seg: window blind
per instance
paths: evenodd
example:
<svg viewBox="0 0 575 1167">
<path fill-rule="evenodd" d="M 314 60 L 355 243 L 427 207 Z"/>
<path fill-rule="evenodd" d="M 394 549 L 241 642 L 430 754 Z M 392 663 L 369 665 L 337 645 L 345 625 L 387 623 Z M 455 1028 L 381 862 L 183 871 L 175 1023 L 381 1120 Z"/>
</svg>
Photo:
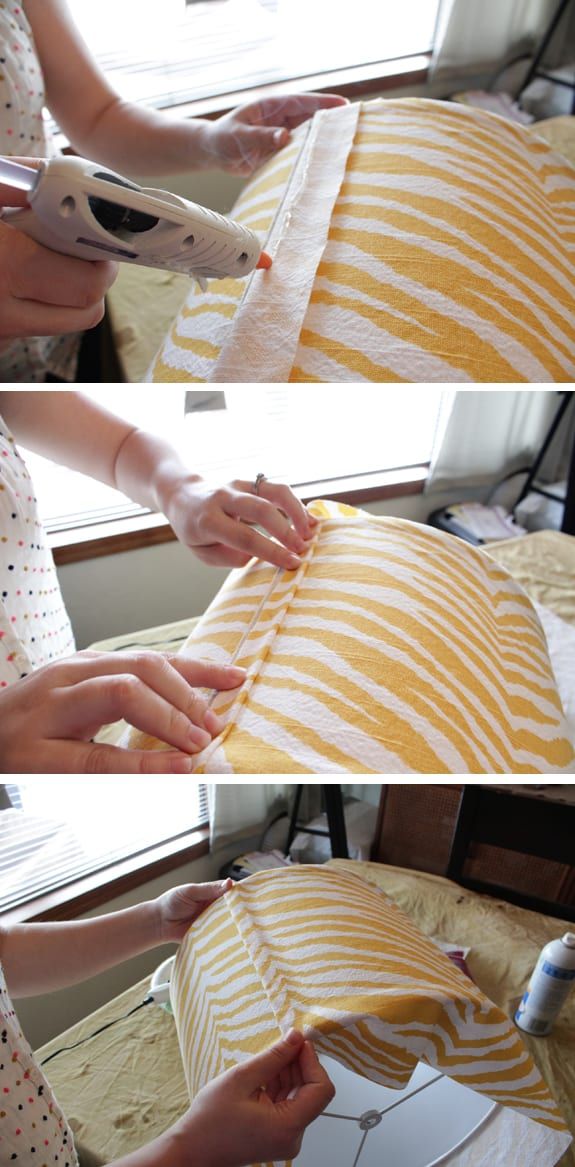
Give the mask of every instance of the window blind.
<svg viewBox="0 0 575 1167">
<path fill-rule="evenodd" d="M 145 102 L 159 108 L 222 95 L 318 73 L 429 53 L 433 42 L 439 0 L 404 0 L 385 21 L 378 0 L 355 0 L 354 7 L 335 21 L 329 0 L 260 0 L 205 0 L 185 5 L 183 0 L 130 0 L 102 0 L 96 5 L 83 0 L 69 0 L 76 24 L 116 89 L 125 99 Z"/>
<path fill-rule="evenodd" d="M 35 782 L 9 783 L 4 786 L 0 812 L 0 912 L 16 907 L 133 856 L 143 854 L 150 848 L 182 836 L 209 823 L 206 785 L 162 776 L 160 780 L 139 777 L 137 782 L 118 782 L 116 778 L 99 777 L 97 787 L 80 779 L 44 779 L 41 784 Z"/>
</svg>

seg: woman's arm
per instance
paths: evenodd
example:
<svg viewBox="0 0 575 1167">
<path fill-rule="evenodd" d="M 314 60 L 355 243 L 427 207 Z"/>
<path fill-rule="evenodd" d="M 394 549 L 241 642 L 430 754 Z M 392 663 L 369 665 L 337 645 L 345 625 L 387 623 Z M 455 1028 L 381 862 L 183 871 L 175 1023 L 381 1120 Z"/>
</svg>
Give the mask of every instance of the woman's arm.
<svg viewBox="0 0 575 1167">
<path fill-rule="evenodd" d="M 236 567 L 246 564 L 253 555 L 288 570 L 297 568 L 315 522 L 288 487 L 263 481 L 256 492 L 253 483 L 239 481 L 215 489 L 187 468 L 170 444 L 114 415 L 83 394 L 70 391 L 38 392 L 0 392 L 0 409 L 16 439 L 33 450 L 117 488 L 143 506 L 165 514 L 180 540 L 207 563 Z M 267 531 L 276 542 L 258 532 L 255 525 Z M 158 401 L 171 389 L 157 389 Z"/>
<path fill-rule="evenodd" d="M 200 140 L 206 123 L 200 120 L 171 122 L 165 115 L 123 100 L 110 85 L 76 27 L 65 0 L 24 0 L 24 8 L 31 26 L 44 77 L 47 105 L 74 148 L 81 155 L 103 163 L 122 173 L 163 173 L 186 172 L 201 164 Z"/>
<path fill-rule="evenodd" d="M 104 316 L 104 295 L 117 276 L 117 264 L 110 261 L 89 261 L 59 254 L 37 243 L 19 231 L 0 221 L 0 351 L 16 338 L 54 335 L 85 330 L 94 327 Z M 26 206 L 27 197 L 24 193 L 0 182 L 0 208 Z M 38 159 L 18 158 L 25 166 L 38 167 Z"/>
<path fill-rule="evenodd" d="M 76 150 L 87 158 L 99 161 L 124 174 L 170 174 L 217 167 L 239 174 L 248 174 L 290 140 L 290 130 L 311 116 L 318 109 L 344 104 L 346 99 L 330 94 L 299 94 L 274 97 L 249 103 L 214 121 L 196 118 L 179 119 L 122 99 L 109 84 L 75 26 L 65 0 L 24 0 L 24 7 L 32 28 L 45 80 L 47 105 Z"/>
<path fill-rule="evenodd" d="M 207 906 L 224 894 L 233 885 L 229 879 L 211 883 L 182 885 L 153 900 L 116 912 L 84 920 L 50 923 L 26 924 L 0 928 L 0 956 L 10 993 L 15 998 L 49 992 L 78 983 L 132 957 L 166 942 L 179 942 L 191 924 Z"/>
</svg>

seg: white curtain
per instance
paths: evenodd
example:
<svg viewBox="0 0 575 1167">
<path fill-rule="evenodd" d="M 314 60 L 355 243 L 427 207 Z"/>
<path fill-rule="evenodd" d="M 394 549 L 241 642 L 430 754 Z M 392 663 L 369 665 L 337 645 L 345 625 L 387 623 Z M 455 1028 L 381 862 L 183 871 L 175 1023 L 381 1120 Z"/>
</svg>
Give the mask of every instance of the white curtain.
<svg viewBox="0 0 575 1167">
<path fill-rule="evenodd" d="M 432 66 L 433 75 L 444 72 L 478 71 L 486 67 L 496 71 L 518 52 L 529 51 L 541 36 L 553 16 L 557 6 L 557 0 L 440 0 Z"/>
<path fill-rule="evenodd" d="M 273 817 L 289 809 L 295 790 L 294 784 L 278 783 L 252 784 L 228 783 L 214 783 L 207 786 L 210 823 L 210 844 L 212 849 L 235 838 L 239 839 L 261 832 Z"/>
<path fill-rule="evenodd" d="M 210 823 L 210 843 L 212 850 L 236 840 L 262 833 L 273 818 L 283 812 L 291 813 L 296 790 L 296 783 L 269 783 L 239 784 L 215 783 L 207 786 Z M 308 821 L 321 811 L 321 784 L 305 783 L 297 821 Z M 342 786 L 342 794 L 378 805 L 380 788 L 379 784 L 347 784 Z"/>
<path fill-rule="evenodd" d="M 465 390 L 452 392 L 446 399 L 446 408 L 436 441 L 425 491 L 436 491 L 457 484 L 473 485 L 490 484 L 522 466 L 531 464 L 543 441 L 560 402 L 559 393 L 553 390 L 524 390 L 516 391 Z"/>
</svg>

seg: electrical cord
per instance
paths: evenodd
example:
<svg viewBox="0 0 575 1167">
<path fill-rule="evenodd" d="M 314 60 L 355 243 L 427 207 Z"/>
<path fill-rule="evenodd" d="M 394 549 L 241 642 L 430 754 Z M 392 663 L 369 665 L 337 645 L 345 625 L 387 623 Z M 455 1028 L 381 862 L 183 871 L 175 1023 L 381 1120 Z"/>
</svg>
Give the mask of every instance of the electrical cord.
<svg viewBox="0 0 575 1167">
<path fill-rule="evenodd" d="M 486 500 L 485 505 L 489 506 L 493 498 L 501 486 L 502 486 L 511 479 L 520 475 L 525 475 L 530 473 L 531 467 L 527 466 L 511 472 L 506 475 L 497 481 L 491 489 Z"/>
<path fill-rule="evenodd" d="M 151 993 L 137 1005 L 126 1013 L 110 1021 L 99 1028 L 92 1033 L 72 1044 L 68 1046 L 64 1046 L 52 1053 L 42 1060 L 39 1064 L 43 1066 L 62 1053 L 70 1051 L 82 1045 L 116 1024 L 130 1017 L 145 1006 L 156 1003 L 156 997 Z"/>
</svg>

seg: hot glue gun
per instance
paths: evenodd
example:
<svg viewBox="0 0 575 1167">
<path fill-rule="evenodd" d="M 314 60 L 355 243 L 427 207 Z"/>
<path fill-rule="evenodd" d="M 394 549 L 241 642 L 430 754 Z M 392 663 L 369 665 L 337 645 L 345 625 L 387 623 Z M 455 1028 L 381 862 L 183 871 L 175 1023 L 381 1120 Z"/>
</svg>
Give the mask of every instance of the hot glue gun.
<svg viewBox="0 0 575 1167">
<path fill-rule="evenodd" d="M 105 258 L 178 272 L 196 277 L 202 283 L 208 277 L 245 276 L 255 268 L 268 268 L 272 264 L 255 233 L 235 221 L 169 192 L 150 188 L 144 188 L 93 162 L 74 156 L 57 156 L 34 169 L 6 158 L 0 158 L 0 181 L 26 192 L 28 207 L 6 208 L 0 213 L 3 222 L 16 228 L 54 251 L 89 260 Z"/>
</svg>

